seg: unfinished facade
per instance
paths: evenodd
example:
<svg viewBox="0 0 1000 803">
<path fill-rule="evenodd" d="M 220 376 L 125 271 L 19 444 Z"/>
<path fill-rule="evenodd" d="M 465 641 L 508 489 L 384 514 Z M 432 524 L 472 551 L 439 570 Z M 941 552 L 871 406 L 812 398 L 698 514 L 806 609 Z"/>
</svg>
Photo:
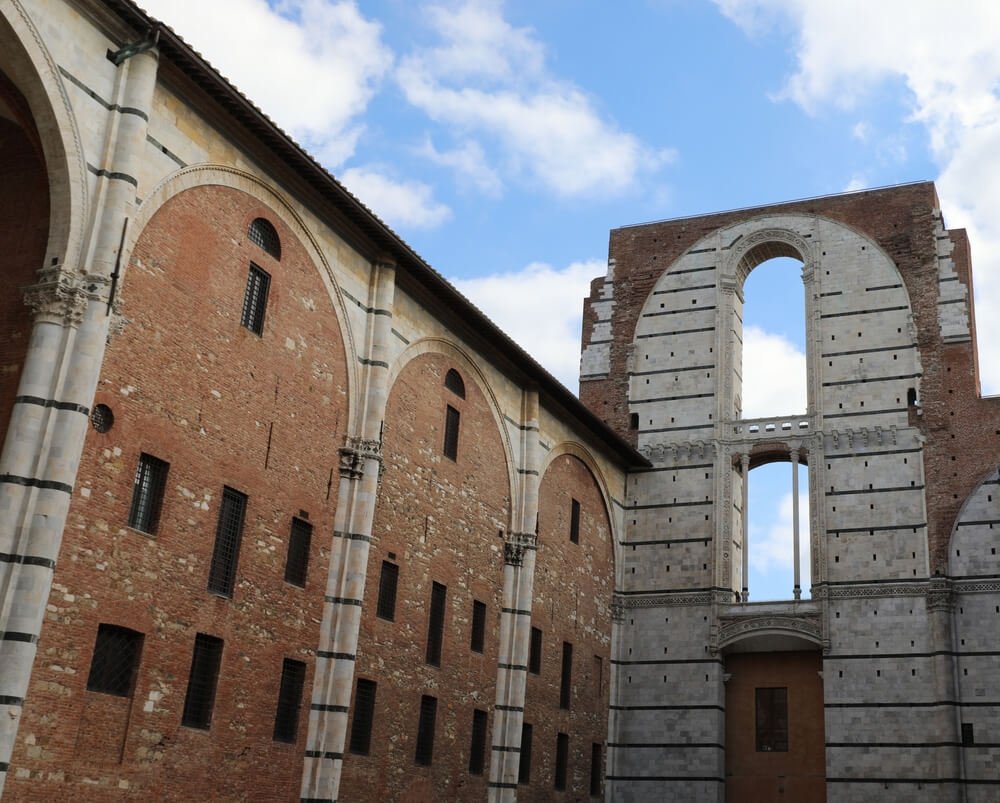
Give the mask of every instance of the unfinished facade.
<svg viewBox="0 0 1000 803">
<path fill-rule="evenodd" d="M 613 230 L 608 275 L 594 282 L 585 315 L 580 397 L 650 458 L 654 467 L 629 474 L 625 534 L 617 585 L 617 618 L 609 742 L 608 785 L 611 800 L 992 800 L 997 793 L 995 763 L 1000 721 L 996 628 L 1000 620 L 999 566 L 993 524 L 1000 525 L 997 460 L 1000 449 L 1000 409 L 994 399 L 980 399 L 975 359 L 969 252 L 964 232 L 946 230 L 932 185 L 925 183 Z M 800 262 L 806 321 L 808 410 L 776 410 L 766 418 L 745 419 L 741 407 L 743 284 L 755 266 L 780 255 Z M 785 602 L 756 603 L 748 581 L 748 472 L 772 460 L 808 464 L 812 593 L 801 588 L 799 566 Z"/>
</svg>

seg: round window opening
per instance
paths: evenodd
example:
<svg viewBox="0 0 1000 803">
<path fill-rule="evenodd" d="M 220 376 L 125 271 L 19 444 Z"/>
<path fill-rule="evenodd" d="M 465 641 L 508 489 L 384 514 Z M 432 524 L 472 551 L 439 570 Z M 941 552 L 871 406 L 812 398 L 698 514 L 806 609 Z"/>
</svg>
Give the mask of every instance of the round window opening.
<svg viewBox="0 0 1000 803">
<path fill-rule="evenodd" d="M 106 433 L 111 429 L 114 423 L 114 414 L 109 406 L 102 404 L 98 404 L 93 408 L 90 418 L 91 423 L 94 429 L 100 433 Z"/>
</svg>

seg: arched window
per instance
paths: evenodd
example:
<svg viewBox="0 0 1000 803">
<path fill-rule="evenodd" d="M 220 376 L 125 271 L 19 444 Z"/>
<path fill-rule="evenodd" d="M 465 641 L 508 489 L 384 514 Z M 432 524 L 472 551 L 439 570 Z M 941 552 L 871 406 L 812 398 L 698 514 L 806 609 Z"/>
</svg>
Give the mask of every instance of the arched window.
<svg viewBox="0 0 1000 803">
<path fill-rule="evenodd" d="M 279 238 L 275 228 L 270 222 L 262 218 L 256 218 L 250 225 L 248 231 L 248 236 L 250 240 L 271 256 L 277 260 L 281 260 L 281 247 Z"/>
<path fill-rule="evenodd" d="M 447 373 L 445 379 L 444 386 L 458 397 L 464 399 L 465 397 L 465 391 L 464 382 L 458 372 L 451 368 Z"/>
</svg>

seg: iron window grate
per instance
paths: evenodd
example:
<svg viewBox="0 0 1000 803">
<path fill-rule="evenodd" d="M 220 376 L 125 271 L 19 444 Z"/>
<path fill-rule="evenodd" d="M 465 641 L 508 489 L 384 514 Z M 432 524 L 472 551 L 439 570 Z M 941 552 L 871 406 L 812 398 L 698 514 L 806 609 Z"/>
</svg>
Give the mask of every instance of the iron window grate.
<svg viewBox="0 0 1000 803">
<path fill-rule="evenodd" d="M 381 571 L 376 613 L 378 617 L 390 621 L 394 621 L 397 592 L 399 566 L 388 561 L 383 561 Z"/>
<path fill-rule="evenodd" d="M 276 230 L 270 222 L 262 218 L 257 218 L 251 222 L 248 231 L 248 239 L 277 260 L 281 260 L 281 244 Z"/>
<path fill-rule="evenodd" d="M 415 763 L 429 767 L 432 763 L 437 702 L 436 698 L 424 695 L 421 699 L 415 757 Z"/>
<path fill-rule="evenodd" d="M 441 658 L 444 626 L 446 599 L 446 586 L 435 582 L 432 587 L 431 601 L 430 606 L 426 655 L 426 663 L 435 666 L 441 666 Z"/>
<path fill-rule="evenodd" d="M 558 733 L 557 737 L 556 756 L 556 760 L 554 784 L 555 789 L 561 791 L 566 789 L 568 763 L 569 745 L 569 738 L 568 734 L 562 733 Z"/>
<path fill-rule="evenodd" d="M 246 495 L 228 487 L 224 487 L 221 503 L 215 542 L 208 580 L 208 590 L 231 598 L 233 590 L 247 502 Z"/>
<path fill-rule="evenodd" d="M 484 653 L 485 639 L 486 611 L 486 604 L 477 600 L 473 600 L 473 608 L 471 638 L 470 649 L 475 652 Z"/>
<path fill-rule="evenodd" d="M 457 461 L 457 455 L 460 421 L 460 414 L 458 410 L 448 404 L 446 410 L 445 431 L 444 435 L 443 450 L 444 456 L 454 461 Z"/>
<path fill-rule="evenodd" d="M 285 658 L 283 661 L 281 679 L 274 724 L 273 740 L 289 743 L 295 743 L 297 736 L 299 717 L 306 670 L 305 662 Z"/>
<path fill-rule="evenodd" d="M 485 767 L 485 753 L 488 717 L 486 710 L 474 709 L 470 745 L 469 773 L 475 775 L 482 775 Z"/>
<path fill-rule="evenodd" d="M 371 680 L 359 678 L 357 682 L 349 749 L 353 753 L 363 755 L 369 755 L 376 699 L 377 683 Z"/>
<path fill-rule="evenodd" d="M 196 636 L 182 718 L 182 725 L 206 730 L 210 728 L 223 648 L 223 640 L 209 635 L 198 633 Z"/>
<path fill-rule="evenodd" d="M 307 576 L 312 533 L 314 529 L 310 523 L 297 517 L 293 517 L 291 526 L 284 578 L 286 582 L 301 587 L 305 587 Z"/>
<path fill-rule="evenodd" d="M 241 317 L 241 325 L 258 335 L 262 334 L 270 282 L 270 275 L 255 264 L 251 264 L 249 270 Z"/>
<path fill-rule="evenodd" d="M 129 698 L 133 692 L 136 673 L 140 660 L 143 642 L 143 634 L 124 627 L 101 623 L 98 628 L 87 686 L 89 691 Z"/>
<path fill-rule="evenodd" d="M 155 533 L 158 527 L 169 467 L 169 463 L 146 453 L 141 453 L 134 480 L 132 499 L 128 521 L 128 527 L 150 534 Z"/>
</svg>

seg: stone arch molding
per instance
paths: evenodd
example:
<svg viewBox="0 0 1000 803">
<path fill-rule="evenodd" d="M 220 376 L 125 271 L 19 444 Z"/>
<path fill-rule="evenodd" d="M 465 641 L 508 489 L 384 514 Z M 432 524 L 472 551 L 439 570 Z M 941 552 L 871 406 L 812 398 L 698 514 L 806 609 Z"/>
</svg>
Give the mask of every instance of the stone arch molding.
<svg viewBox="0 0 1000 803">
<path fill-rule="evenodd" d="M 326 286 L 334 308 L 345 356 L 349 410 L 360 410 L 363 406 L 355 396 L 360 385 L 357 350 L 343 295 L 333 268 L 309 228 L 284 196 L 273 187 L 253 174 L 229 166 L 205 164 L 189 166 L 169 175 L 158 183 L 143 202 L 128 232 L 122 256 L 123 287 L 127 293 L 127 269 L 133 249 L 152 218 L 168 201 L 186 190 L 209 186 L 219 186 L 246 193 L 273 211 L 288 227 L 303 245 Z"/>
<path fill-rule="evenodd" d="M 760 222 L 766 228 L 761 228 L 748 235 L 741 236 L 735 246 L 731 248 L 729 258 L 723 263 L 719 278 L 724 284 L 727 280 L 740 289 L 755 266 L 771 258 L 784 256 L 799 259 L 807 270 L 816 262 L 812 248 L 807 241 L 788 226 L 774 226 L 774 221 L 764 217 Z"/>
<path fill-rule="evenodd" d="M 544 481 L 548 469 L 557 458 L 567 454 L 577 458 L 585 465 L 596 483 L 602 498 L 609 524 L 612 543 L 616 545 L 619 541 L 615 517 L 612 512 L 613 508 L 613 503 L 606 478 L 592 452 L 579 442 L 575 441 L 565 441 L 555 444 L 552 449 L 547 452 L 540 468 L 540 483 Z"/>
<path fill-rule="evenodd" d="M 514 497 L 516 486 L 514 451 L 501 407 L 491 385 L 474 357 L 458 344 L 448 339 L 440 337 L 425 337 L 410 344 L 400 353 L 390 366 L 388 380 L 387 399 L 392 393 L 397 380 L 405 368 L 415 359 L 425 354 L 440 354 L 456 361 L 464 371 L 466 380 L 471 379 L 479 389 L 486 401 L 494 420 L 503 447 L 508 477 L 508 494 L 511 500 L 508 525 L 509 531 L 518 529 L 513 522 L 514 512 L 517 508 Z"/>
<path fill-rule="evenodd" d="M 87 245 L 85 225 L 89 217 L 89 199 L 86 162 L 76 116 L 57 66 L 36 25 L 20 0 L 0 1 L 0 41 L 12 73 L 11 78 L 24 95 L 34 119 L 43 150 L 49 183 L 49 235 L 46 250 L 45 267 L 63 270 L 69 265 L 74 271 L 82 266 Z"/>
<path fill-rule="evenodd" d="M 964 501 L 951 530 L 948 547 L 948 575 L 953 579 L 988 576 L 994 577 L 1000 573 L 1000 556 L 993 553 L 1000 544 L 1000 525 L 992 524 L 1000 519 L 1000 470 L 992 469 L 977 485 Z M 992 579 L 989 590 L 1000 591 L 1000 583 Z"/>
</svg>

